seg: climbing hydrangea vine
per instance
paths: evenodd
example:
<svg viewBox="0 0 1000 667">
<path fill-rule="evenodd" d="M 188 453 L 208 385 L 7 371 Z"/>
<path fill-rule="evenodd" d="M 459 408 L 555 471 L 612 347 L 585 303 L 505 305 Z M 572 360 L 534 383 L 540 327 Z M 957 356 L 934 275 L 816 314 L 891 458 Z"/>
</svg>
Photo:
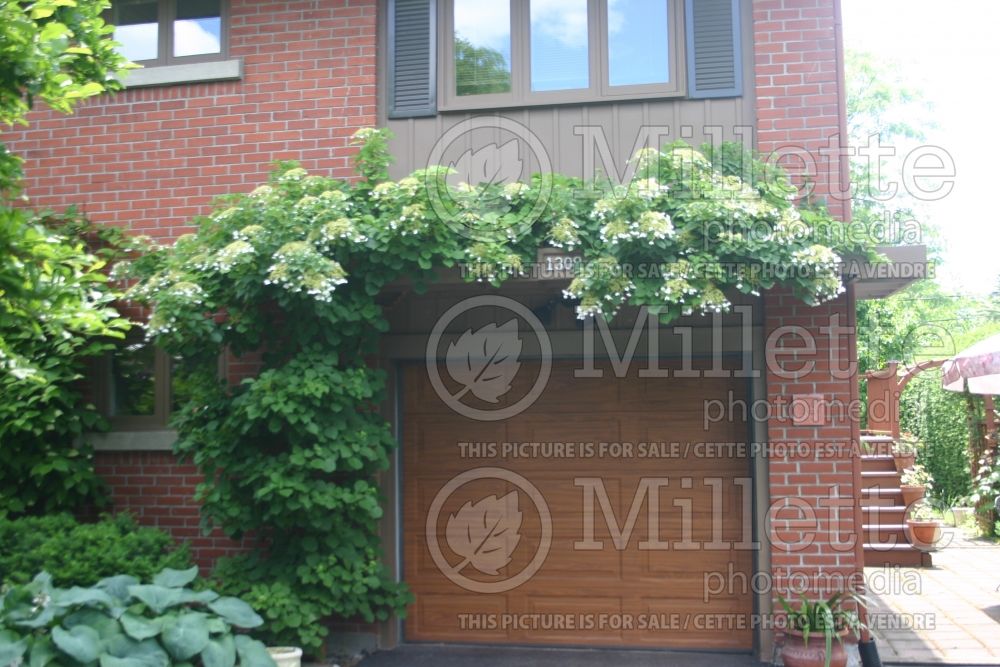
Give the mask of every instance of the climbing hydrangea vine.
<svg viewBox="0 0 1000 667">
<path fill-rule="evenodd" d="M 234 537 L 248 536 L 260 543 L 259 550 L 220 563 L 218 575 L 226 587 L 264 612 L 275 643 L 293 643 L 317 650 L 325 633 L 322 619 L 331 615 L 375 621 L 406 607 L 410 594 L 381 567 L 377 527 L 382 512 L 375 474 L 387 466 L 395 440 L 378 408 L 384 389 L 383 373 L 366 365 L 387 325 L 376 297 L 389 282 L 406 278 L 418 286 L 433 280 L 440 267 L 467 266 L 466 276 L 498 285 L 534 261 L 538 247 L 556 247 L 581 255 L 580 271 L 564 291 L 580 317 L 610 317 L 625 305 L 647 306 L 665 322 L 686 314 L 725 311 L 728 292 L 759 293 L 780 283 L 811 304 L 834 298 L 843 290 L 838 266 L 844 253 L 867 253 L 866 249 L 815 244 L 814 228 L 839 225 L 823 210 L 796 210 L 788 178 L 727 144 L 705 153 L 680 144 L 637 154 L 631 184 L 609 187 L 552 174 L 536 175 L 529 182 L 479 186 L 448 184 L 448 169 L 436 166 L 397 181 L 387 178 L 386 132 L 368 129 L 357 135 L 359 178 L 350 182 L 328 179 L 286 163 L 252 193 L 224 198 L 214 213 L 198 221 L 197 232 L 142 258 L 131 297 L 152 305 L 148 334 L 179 360 L 178 376 L 192 397 L 175 417 L 179 453 L 197 462 L 207 478 L 199 491 L 204 517 Z M 217 376 L 222 354 L 259 362 L 259 372 L 235 386 Z"/>
</svg>

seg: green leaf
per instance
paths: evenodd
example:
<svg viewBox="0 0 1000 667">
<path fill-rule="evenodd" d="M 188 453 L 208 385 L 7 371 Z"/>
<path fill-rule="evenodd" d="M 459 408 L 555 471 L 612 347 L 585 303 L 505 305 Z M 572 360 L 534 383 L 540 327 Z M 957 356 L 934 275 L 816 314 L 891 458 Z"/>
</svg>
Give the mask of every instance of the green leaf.
<svg viewBox="0 0 1000 667">
<path fill-rule="evenodd" d="M 236 650 L 239 656 L 240 667 L 277 667 L 275 662 L 262 642 L 253 639 L 245 635 L 236 635 L 235 640 Z"/>
<path fill-rule="evenodd" d="M 105 578 L 97 582 L 96 587 L 105 591 L 110 595 L 120 600 L 126 600 L 129 596 L 129 587 L 140 584 L 140 581 L 135 577 L 127 575 L 119 575 L 111 577 Z"/>
<path fill-rule="evenodd" d="M 161 614 L 167 609 L 182 603 L 181 598 L 181 591 L 177 589 L 154 585 L 135 585 L 128 587 L 129 594 L 140 601 L 157 614 Z"/>
<path fill-rule="evenodd" d="M 91 608 L 82 608 L 66 616 L 62 624 L 64 628 L 71 629 L 77 626 L 85 626 L 96 630 L 100 637 L 105 640 L 122 632 L 121 628 L 117 621 L 109 616 L 107 612 Z"/>
<path fill-rule="evenodd" d="M 100 653 L 100 647 L 101 643 L 99 634 L 95 629 L 79 624 L 68 631 L 58 626 L 52 629 L 52 639 L 58 649 L 78 662 L 83 663 L 88 663 L 96 661 Z"/>
<path fill-rule="evenodd" d="M 161 639 L 163 645 L 176 660 L 186 660 L 202 652 L 209 643 L 209 632 L 204 613 L 190 612 L 168 621 L 164 622 Z"/>
<path fill-rule="evenodd" d="M 155 576 L 152 583 L 155 585 L 170 588 L 182 588 L 192 582 L 198 575 L 199 571 L 197 565 L 185 570 L 179 570 L 167 568 Z"/>
<path fill-rule="evenodd" d="M 28 663 L 28 667 L 44 667 L 53 661 L 57 656 L 56 648 L 50 637 L 46 636 L 37 637 L 31 648 L 30 657 Z"/>
<path fill-rule="evenodd" d="M 240 628 L 249 629 L 258 627 L 263 624 L 263 619 L 244 601 L 234 597 L 223 597 L 209 604 L 208 607 L 232 625 Z"/>
<path fill-rule="evenodd" d="M 0 665 L 9 665 L 21 659 L 28 647 L 28 639 L 19 637 L 18 635 L 8 630 L 0 630 Z"/>
<path fill-rule="evenodd" d="M 201 657 L 204 667 L 234 667 L 236 659 L 236 651 L 234 639 L 231 635 L 226 635 L 216 639 L 210 640 L 208 644 L 202 652 Z"/>
<path fill-rule="evenodd" d="M 154 637 L 160 633 L 161 629 L 161 624 L 157 621 L 148 619 L 129 613 L 125 613 L 120 619 L 121 624 L 126 634 L 135 639 L 140 641 Z"/>
<path fill-rule="evenodd" d="M 99 659 L 100 667 L 148 667 L 147 663 L 135 658 L 119 658 L 106 653 L 100 655 Z"/>
<path fill-rule="evenodd" d="M 52 594 L 52 603 L 61 607 L 80 606 L 97 604 L 110 608 L 115 606 L 115 602 L 108 593 L 103 590 L 96 588 L 88 588 L 75 587 L 65 590 L 54 590 Z"/>
<path fill-rule="evenodd" d="M 105 643 L 105 651 L 109 656 L 120 659 L 127 659 L 135 662 L 130 663 L 131 667 L 169 667 L 171 662 L 169 656 L 155 640 L 150 639 L 139 642 L 124 635 L 120 635 Z"/>
</svg>

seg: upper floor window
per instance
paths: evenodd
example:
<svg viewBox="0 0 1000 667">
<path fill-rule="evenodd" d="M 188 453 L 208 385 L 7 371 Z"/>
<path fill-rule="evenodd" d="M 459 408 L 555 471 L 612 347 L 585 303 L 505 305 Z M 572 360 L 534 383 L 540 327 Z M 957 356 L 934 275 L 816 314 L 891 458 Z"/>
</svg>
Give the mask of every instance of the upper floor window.
<svg viewBox="0 0 1000 667">
<path fill-rule="evenodd" d="M 114 0 L 111 21 L 115 26 L 114 38 L 121 43 L 120 52 L 132 61 L 148 66 L 179 64 L 222 59 L 227 49 L 226 10 L 223 0 Z"/>
<path fill-rule="evenodd" d="M 686 96 L 692 98 L 740 97 L 745 77 L 741 24 L 749 15 L 751 0 L 460 0 L 386 0 L 388 116 L 394 118 L 430 116 L 442 111 L 477 110 L 547 104 L 598 102 L 612 100 Z"/>
<path fill-rule="evenodd" d="M 446 83 L 442 100 L 445 108 L 477 108 L 551 102 L 590 101 L 613 96 L 678 95 L 685 91 L 681 63 L 684 38 L 682 0 L 510 0 L 486 4 L 480 0 L 448 0 L 445 4 L 446 29 L 442 73 Z"/>
</svg>

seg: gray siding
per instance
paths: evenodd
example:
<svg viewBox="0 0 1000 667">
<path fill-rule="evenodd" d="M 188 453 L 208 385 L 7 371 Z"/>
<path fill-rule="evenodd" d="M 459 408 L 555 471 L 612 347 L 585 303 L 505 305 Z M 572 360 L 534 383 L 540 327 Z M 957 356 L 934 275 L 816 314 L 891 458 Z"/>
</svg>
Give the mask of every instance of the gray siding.
<svg viewBox="0 0 1000 667">
<path fill-rule="evenodd" d="M 635 142 L 643 126 L 669 126 L 669 134 L 662 139 L 663 144 L 680 138 L 694 145 L 713 140 L 732 140 L 754 145 L 757 141 L 748 129 L 756 126 L 753 76 L 753 48 L 751 3 L 745 0 L 742 4 L 741 40 L 744 96 L 735 98 L 693 99 L 652 99 L 584 104 L 540 106 L 495 111 L 459 112 L 441 112 L 432 117 L 388 120 L 386 103 L 386 11 L 380 12 L 379 37 L 379 125 L 388 127 L 396 135 L 391 147 L 396 160 L 391 173 L 397 178 L 427 166 L 435 143 L 449 128 L 470 118 L 496 113 L 527 126 L 540 140 L 556 172 L 589 179 L 593 174 L 585 172 L 584 156 L 590 140 L 573 132 L 580 126 L 597 126 L 605 134 L 615 164 L 620 171 L 632 153 Z M 482 132 L 468 143 L 466 148 L 475 149 L 492 140 L 487 134 Z M 505 138 L 497 135 L 492 141 Z"/>
</svg>

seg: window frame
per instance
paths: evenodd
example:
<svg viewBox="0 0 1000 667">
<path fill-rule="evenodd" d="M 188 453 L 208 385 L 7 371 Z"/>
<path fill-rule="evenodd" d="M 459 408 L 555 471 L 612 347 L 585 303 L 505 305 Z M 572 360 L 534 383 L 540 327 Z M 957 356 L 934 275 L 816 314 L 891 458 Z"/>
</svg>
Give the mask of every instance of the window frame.
<svg viewBox="0 0 1000 667">
<path fill-rule="evenodd" d="M 174 38 L 174 23 L 177 12 L 177 0 L 157 0 L 158 19 L 157 36 L 158 56 L 154 59 L 133 61 L 146 68 L 153 68 L 229 60 L 229 41 L 230 13 L 228 0 L 220 0 L 220 51 L 216 53 L 184 56 L 173 56 Z M 117 11 L 113 3 L 106 21 L 117 27 Z"/>
<path fill-rule="evenodd" d="M 588 0 L 588 56 L 590 85 L 586 88 L 545 91 L 531 91 L 531 67 L 530 0 L 510 0 L 511 42 L 511 92 L 458 96 L 455 75 L 454 52 L 454 0 L 443 0 L 437 3 L 438 15 L 438 111 L 469 111 L 496 108 L 524 107 L 568 103 L 604 102 L 617 100 L 683 97 L 687 91 L 685 0 L 666 0 L 670 22 L 668 27 L 670 81 L 665 83 L 611 86 L 609 80 L 609 40 L 605 28 L 608 23 L 608 0 Z"/>
<path fill-rule="evenodd" d="M 97 405 L 100 412 L 109 421 L 112 431 L 144 431 L 167 430 L 170 417 L 172 413 L 172 377 L 170 356 L 161 348 L 154 348 L 153 378 L 154 392 L 154 410 L 152 415 L 112 415 L 112 401 L 114 380 L 113 375 L 114 352 L 105 355 L 99 360 L 95 390 Z"/>
</svg>

